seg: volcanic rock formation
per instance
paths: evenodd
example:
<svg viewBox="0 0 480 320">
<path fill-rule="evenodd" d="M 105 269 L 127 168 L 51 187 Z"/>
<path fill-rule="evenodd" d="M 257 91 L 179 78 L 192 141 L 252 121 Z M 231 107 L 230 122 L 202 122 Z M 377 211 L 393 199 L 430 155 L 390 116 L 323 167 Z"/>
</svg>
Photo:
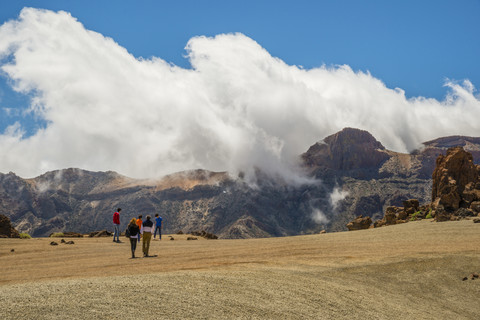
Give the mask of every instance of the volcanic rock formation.
<svg viewBox="0 0 480 320">
<path fill-rule="evenodd" d="M 19 233 L 12 225 L 10 219 L 6 216 L 2 214 L 0 214 L 0 238 L 18 238 L 20 237 Z"/>
<path fill-rule="evenodd" d="M 466 208 L 470 208 L 472 202 L 480 200 L 480 166 L 474 164 L 472 154 L 468 153 L 461 146 L 448 149 L 446 156 L 440 155 L 436 161 L 436 167 L 433 173 L 432 202 L 435 207 L 442 205 L 447 211 L 455 211 L 461 207 Z"/>
<path fill-rule="evenodd" d="M 324 139 L 324 140 L 313 145 L 309 149 L 302 157 L 306 166 L 311 167 L 321 166 L 338 171 L 348 171 L 362 169 L 376 169 L 384 162 L 390 158 L 383 145 L 372 136 L 369 132 L 351 128 L 346 128 L 341 131 Z"/>
<path fill-rule="evenodd" d="M 364 217 L 361 215 L 349 223 L 347 225 L 348 230 L 351 231 L 366 229 L 370 228 L 372 221 L 370 217 Z"/>
<path fill-rule="evenodd" d="M 463 147 L 452 147 L 447 150 L 446 155 L 440 154 L 436 160 L 436 166 L 432 175 L 432 202 L 420 207 L 418 200 L 414 199 L 408 200 L 403 202 L 404 207 L 397 207 L 393 206 L 387 207 L 383 219 L 374 222 L 374 226 L 377 227 L 411 221 L 428 217 L 433 218 L 437 221 L 444 221 L 457 220 L 477 215 L 480 211 L 480 165 L 474 164 L 473 158 L 472 154 L 464 150 Z"/>
</svg>

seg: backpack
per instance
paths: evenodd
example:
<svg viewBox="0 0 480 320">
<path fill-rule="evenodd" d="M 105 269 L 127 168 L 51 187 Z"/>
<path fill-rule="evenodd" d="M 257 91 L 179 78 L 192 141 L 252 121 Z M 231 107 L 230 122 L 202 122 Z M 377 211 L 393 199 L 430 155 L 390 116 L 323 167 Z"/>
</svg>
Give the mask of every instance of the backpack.
<svg viewBox="0 0 480 320">
<path fill-rule="evenodd" d="M 130 238 L 130 231 L 128 226 L 127 229 L 125 231 L 125 237 Z"/>
</svg>

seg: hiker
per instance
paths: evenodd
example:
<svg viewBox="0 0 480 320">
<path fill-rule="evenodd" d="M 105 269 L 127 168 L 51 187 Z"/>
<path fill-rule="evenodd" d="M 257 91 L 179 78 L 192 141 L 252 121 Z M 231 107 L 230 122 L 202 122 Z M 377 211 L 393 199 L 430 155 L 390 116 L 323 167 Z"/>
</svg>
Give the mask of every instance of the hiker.
<svg viewBox="0 0 480 320">
<path fill-rule="evenodd" d="M 143 236 L 142 249 L 143 249 L 144 257 L 149 257 L 149 249 L 153 228 L 153 223 L 151 220 L 151 216 L 147 214 L 146 218 L 146 222 L 145 220 L 142 225 L 141 232 Z"/>
<path fill-rule="evenodd" d="M 114 232 L 113 241 L 114 242 L 120 243 L 119 237 L 120 233 L 120 216 L 121 208 L 117 208 L 117 210 L 113 215 Z M 116 240 L 115 241 L 115 236 L 118 239 Z"/>
<path fill-rule="evenodd" d="M 143 221 L 142 222 L 142 217 L 144 216 L 140 215 L 139 215 L 136 221 L 136 223 L 140 230 L 141 230 Z M 140 232 L 138 235 L 138 242 L 140 242 Z"/>
<path fill-rule="evenodd" d="M 159 216 L 159 214 L 155 214 L 155 230 L 153 238 L 154 238 L 154 240 L 157 233 L 157 229 L 159 233 L 159 240 L 161 240 L 162 232 L 161 234 L 162 220 L 163 220 L 162 217 Z"/>
<path fill-rule="evenodd" d="M 136 219 L 134 218 L 132 218 L 128 226 L 128 230 L 130 237 L 131 250 L 132 254 L 132 259 L 135 258 L 135 253 L 137 242 L 138 234 L 140 234 L 140 230 L 137 224 L 136 223 Z"/>
</svg>

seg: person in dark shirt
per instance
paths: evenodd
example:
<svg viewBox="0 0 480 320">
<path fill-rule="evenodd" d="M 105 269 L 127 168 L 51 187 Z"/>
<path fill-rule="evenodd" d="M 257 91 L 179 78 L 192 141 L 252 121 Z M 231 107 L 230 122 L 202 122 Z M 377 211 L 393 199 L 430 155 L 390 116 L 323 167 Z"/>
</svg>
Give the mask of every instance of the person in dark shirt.
<svg viewBox="0 0 480 320">
<path fill-rule="evenodd" d="M 136 219 L 134 218 L 132 218 L 128 226 L 129 235 L 130 239 L 131 249 L 132 255 L 132 259 L 135 258 L 135 253 L 137 242 L 138 234 L 140 234 L 140 229 L 136 223 Z"/>
</svg>

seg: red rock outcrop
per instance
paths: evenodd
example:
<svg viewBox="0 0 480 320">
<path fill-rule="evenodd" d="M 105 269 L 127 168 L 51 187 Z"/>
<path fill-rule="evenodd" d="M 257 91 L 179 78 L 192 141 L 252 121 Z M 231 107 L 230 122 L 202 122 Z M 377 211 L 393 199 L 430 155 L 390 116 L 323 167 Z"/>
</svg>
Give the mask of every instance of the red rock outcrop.
<svg viewBox="0 0 480 320">
<path fill-rule="evenodd" d="M 455 147 L 447 150 L 446 155 L 438 155 L 436 162 L 436 166 L 433 172 L 432 203 L 420 207 L 418 200 L 414 199 L 403 201 L 404 208 L 388 207 L 382 220 L 379 220 L 374 223 L 374 227 L 379 227 L 400 222 L 412 221 L 425 218 L 430 216 L 435 218 L 436 222 L 458 220 L 477 215 L 480 211 L 480 165 L 474 164 L 472 154 L 466 151 L 461 147 Z"/>
<path fill-rule="evenodd" d="M 364 217 L 361 215 L 346 225 L 349 231 L 359 230 L 366 229 L 370 228 L 372 221 L 370 217 Z"/>
<path fill-rule="evenodd" d="M 439 155 L 436 161 L 436 165 L 432 177 L 433 181 L 432 190 L 432 203 L 435 208 L 441 204 L 446 211 L 455 211 L 461 207 L 465 208 L 469 208 L 474 201 L 480 200 L 480 179 L 479 181 L 480 166 L 474 164 L 472 155 L 461 147 L 455 147 L 447 150 L 447 155 Z"/>
</svg>

